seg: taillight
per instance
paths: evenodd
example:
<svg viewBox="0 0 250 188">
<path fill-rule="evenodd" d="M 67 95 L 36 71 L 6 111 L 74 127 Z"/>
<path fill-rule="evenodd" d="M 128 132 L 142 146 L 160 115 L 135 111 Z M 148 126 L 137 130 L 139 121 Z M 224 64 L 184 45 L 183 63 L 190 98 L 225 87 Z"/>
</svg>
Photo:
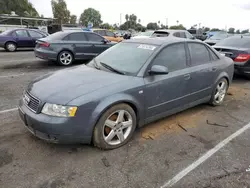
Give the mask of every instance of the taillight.
<svg viewBox="0 0 250 188">
<path fill-rule="evenodd" d="M 47 42 L 42 42 L 44 43 L 40 43 L 40 46 L 45 47 L 49 47 L 51 45 Z"/>
<path fill-rule="evenodd" d="M 236 62 L 244 62 L 250 60 L 250 54 L 240 54 L 233 60 Z"/>
</svg>

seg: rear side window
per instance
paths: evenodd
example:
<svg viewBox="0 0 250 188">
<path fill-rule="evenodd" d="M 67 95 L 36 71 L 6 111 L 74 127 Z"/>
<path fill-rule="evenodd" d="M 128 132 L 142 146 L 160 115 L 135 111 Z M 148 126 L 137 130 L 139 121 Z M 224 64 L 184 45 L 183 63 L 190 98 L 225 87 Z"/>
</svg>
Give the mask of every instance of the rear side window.
<svg viewBox="0 0 250 188">
<path fill-rule="evenodd" d="M 210 52 L 211 58 L 214 62 L 215 61 L 219 59 L 217 55 L 210 49 L 208 47 L 209 54 Z"/>
<path fill-rule="evenodd" d="M 35 31 L 29 30 L 31 31 L 28 31 L 31 37 L 36 38 L 42 38 L 45 36 L 43 35 L 42 34 Z"/>
<path fill-rule="evenodd" d="M 16 33 L 17 36 L 20 37 L 29 37 L 27 31 L 25 30 L 17 30 Z"/>
<path fill-rule="evenodd" d="M 116 36 L 113 34 L 115 33 L 109 32 L 111 31 L 106 31 L 107 35 L 107 36 L 112 37 Z"/>
<path fill-rule="evenodd" d="M 184 32 L 180 32 L 180 38 L 186 38 L 186 36 Z"/>
<path fill-rule="evenodd" d="M 106 36 L 106 34 L 105 30 L 98 30 L 94 31 L 94 32 L 102 36 Z"/>
<path fill-rule="evenodd" d="M 206 47 L 202 44 L 196 43 L 188 43 L 188 47 L 190 52 L 191 60 L 191 62 L 193 66 L 205 64 L 209 62 L 210 62 L 210 57 L 209 52 Z"/>
<path fill-rule="evenodd" d="M 176 32 L 173 34 L 175 37 L 179 37 L 180 39 L 180 33 L 179 32 Z"/>
<path fill-rule="evenodd" d="M 70 34 L 67 38 L 67 40 L 72 41 L 87 41 L 86 37 L 84 33 L 79 33 L 81 32 L 77 33 L 74 33 Z"/>
<path fill-rule="evenodd" d="M 156 65 L 162 65 L 167 67 L 170 72 L 186 68 L 186 56 L 185 47 L 183 43 L 179 43 L 181 44 L 176 44 L 169 46 L 164 49 L 158 54 L 154 60 L 153 64 Z"/>
<path fill-rule="evenodd" d="M 86 33 L 87 37 L 89 41 L 100 42 L 104 41 L 102 40 L 104 39 L 100 36 L 94 33 Z"/>
<path fill-rule="evenodd" d="M 160 31 L 155 31 L 152 35 L 151 37 L 168 37 L 169 35 L 169 33 L 168 32 Z"/>
</svg>

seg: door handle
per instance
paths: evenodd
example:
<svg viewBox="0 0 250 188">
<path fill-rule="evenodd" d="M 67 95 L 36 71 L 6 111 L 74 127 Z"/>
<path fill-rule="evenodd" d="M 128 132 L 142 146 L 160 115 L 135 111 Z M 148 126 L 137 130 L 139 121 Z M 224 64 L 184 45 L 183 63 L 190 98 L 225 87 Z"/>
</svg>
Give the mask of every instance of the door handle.
<svg viewBox="0 0 250 188">
<path fill-rule="evenodd" d="M 216 66 L 215 68 L 214 66 L 212 69 L 213 72 L 217 70 Z"/>
<path fill-rule="evenodd" d="M 189 80 L 191 76 L 189 75 L 191 74 L 186 74 L 185 76 L 184 74 L 184 79 L 187 80 Z"/>
</svg>

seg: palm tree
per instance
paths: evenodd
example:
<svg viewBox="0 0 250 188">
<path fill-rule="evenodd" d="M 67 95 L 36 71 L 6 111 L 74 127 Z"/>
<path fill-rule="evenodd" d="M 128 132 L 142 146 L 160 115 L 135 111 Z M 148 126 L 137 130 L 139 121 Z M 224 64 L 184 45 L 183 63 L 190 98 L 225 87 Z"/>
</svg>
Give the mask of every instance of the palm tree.
<svg viewBox="0 0 250 188">
<path fill-rule="evenodd" d="M 127 13 L 125 16 L 126 21 L 128 21 L 129 17 L 129 15 Z"/>
<path fill-rule="evenodd" d="M 179 20 L 175 21 L 177 22 L 177 25 L 179 25 Z"/>
<path fill-rule="evenodd" d="M 141 19 L 138 19 L 138 22 L 141 23 Z"/>
</svg>

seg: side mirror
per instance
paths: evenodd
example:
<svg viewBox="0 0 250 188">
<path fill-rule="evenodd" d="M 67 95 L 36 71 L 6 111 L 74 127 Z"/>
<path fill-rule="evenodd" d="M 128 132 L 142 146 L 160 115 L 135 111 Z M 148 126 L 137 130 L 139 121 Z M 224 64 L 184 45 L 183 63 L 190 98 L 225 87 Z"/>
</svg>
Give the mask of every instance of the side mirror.
<svg viewBox="0 0 250 188">
<path fill-rule="evenodd" d="M 105 39 L 104 38 L 102 42 L 105 44 L 109 43 L 109 40 Z"/>
<path fill-rule="evenodd" d="M 153 65 L 151 68 L 151 70 L 149 70 L 149 74 L 152 75 L 159 75 L 168 74 L 169 72 L 167 67 L 160 65 Z"/>
</svg>

